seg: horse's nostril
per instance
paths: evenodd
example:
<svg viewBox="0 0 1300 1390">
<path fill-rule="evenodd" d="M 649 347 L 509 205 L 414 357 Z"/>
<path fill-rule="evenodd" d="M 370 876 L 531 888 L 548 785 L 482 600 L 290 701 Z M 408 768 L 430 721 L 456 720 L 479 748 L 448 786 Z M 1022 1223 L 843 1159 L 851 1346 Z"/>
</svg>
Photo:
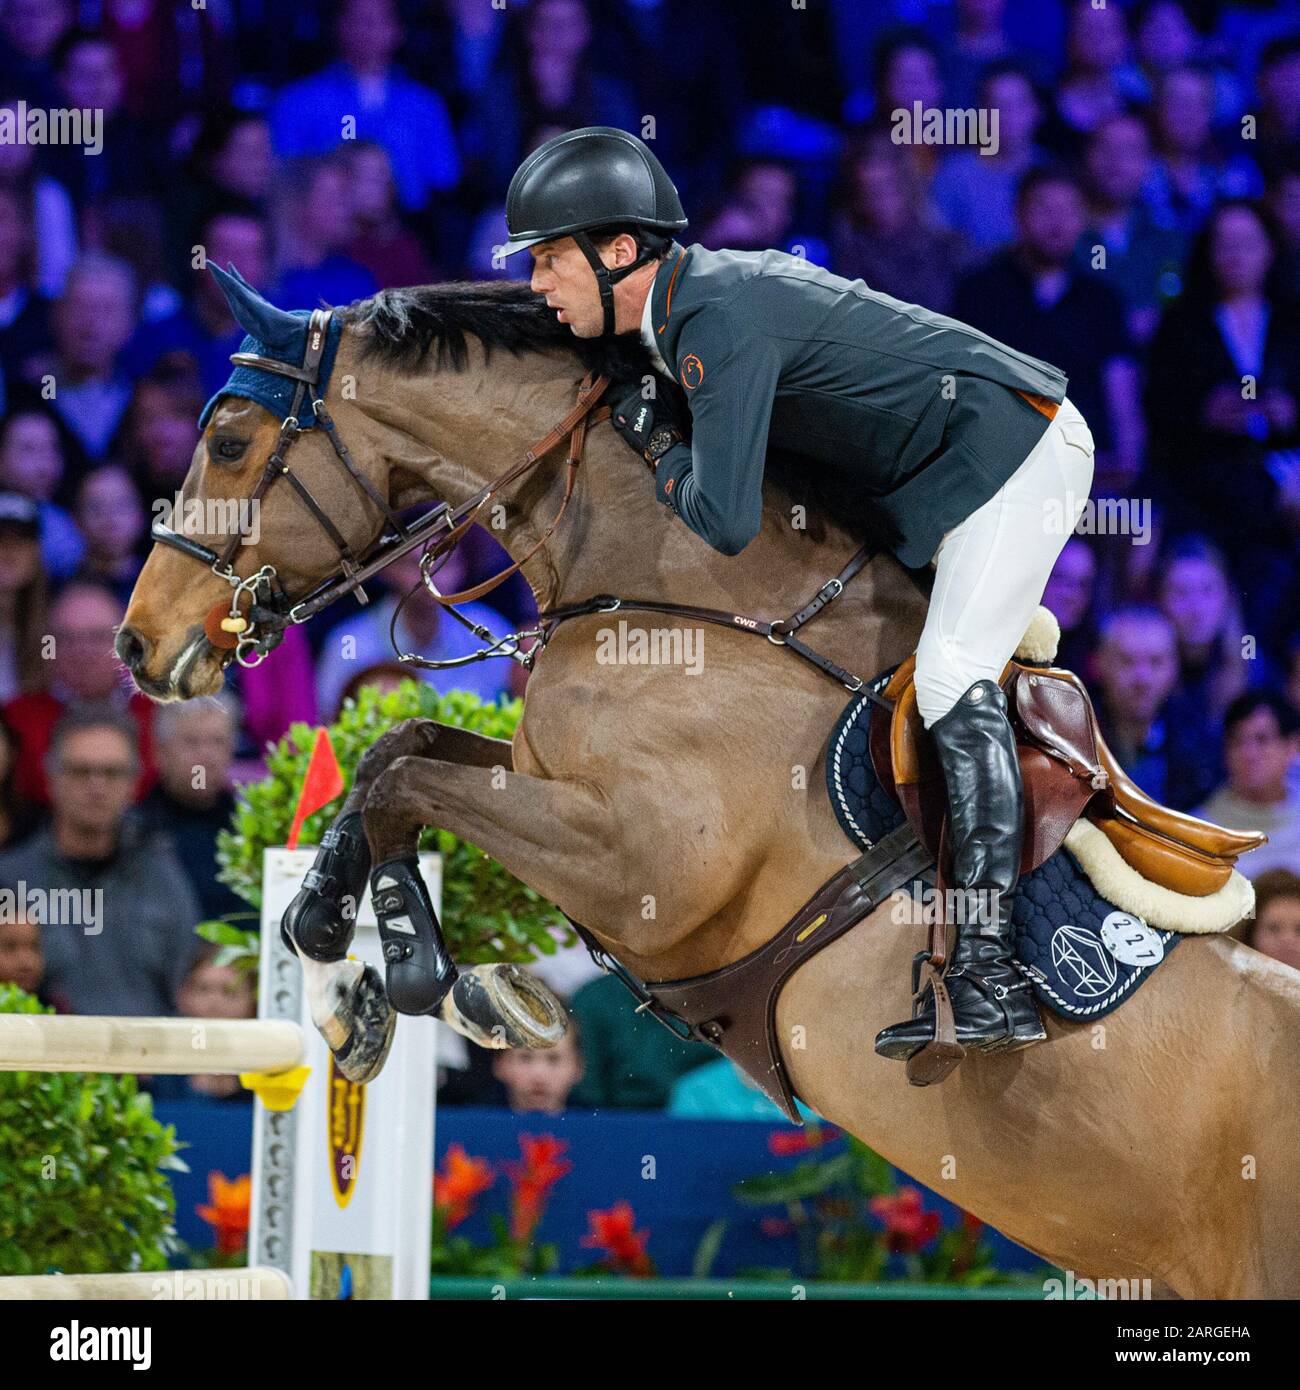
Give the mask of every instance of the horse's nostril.
<svg viewBox="0 0 1300 1390">
<path fill-rule="evenodd" d="M 115 649 L 119 658 L 129 671 L 136 672 L 144 664 L 147 654 L 147 645 L 144 638 L 136 630 L 124 626 L 118 633 L 115 643 Z"/>
</svg>

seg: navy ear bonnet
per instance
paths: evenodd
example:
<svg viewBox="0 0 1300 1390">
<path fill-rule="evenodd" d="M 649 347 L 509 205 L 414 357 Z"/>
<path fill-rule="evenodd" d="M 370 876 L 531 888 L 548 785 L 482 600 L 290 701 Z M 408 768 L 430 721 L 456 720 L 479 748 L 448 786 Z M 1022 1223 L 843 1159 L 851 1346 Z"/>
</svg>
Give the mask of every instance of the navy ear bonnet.
<svg viewBox="0 0 1300 1390">
<path fill-rule="evenodd" d="M 283 311 L 273 306 L 244 281 L 232 264 L 230 275 L 215 265 L 208 265 L 223 292 L 235 318 L 246 334 L 238 350 L 274 359 L 296 367 L 304 361 L 310 310 Z M 289 413 L 298 383 L 294 379 L 248 366 L 236 365 L 226 383 L 207 401 L 198 420 L 200 430 L 204 429 L 222 396 L 232 395 L 254 401 L 282 421 Z M 317 393 L 324 397 L 331 375 L 343 327 L 334 316 L 327 329 L 327 341 L 320 368 Z M 315 416 L 306 402 L 298 415 L 302 429 L 315 427 Z"/>
</svg>

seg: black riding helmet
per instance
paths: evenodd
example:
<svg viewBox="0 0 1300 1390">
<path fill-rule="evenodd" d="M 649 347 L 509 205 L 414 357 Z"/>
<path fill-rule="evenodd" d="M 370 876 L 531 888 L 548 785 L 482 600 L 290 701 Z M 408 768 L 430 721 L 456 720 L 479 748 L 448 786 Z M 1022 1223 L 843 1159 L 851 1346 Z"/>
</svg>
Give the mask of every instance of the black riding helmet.
<svg viewBox="0 0 1300 1390">
<path fill-rule="evenodd" d="M 609 225 L 632 225 L 670 236 L 688 225 L 676 189 L 654 153 L 638 138 L 617 128 L 596 126 L 563 133 L 542 144 L 523 161 L 511 180 L 505 205 L 509 238 L 501 252 L 508 256 L 542 242 L 568 235 L 573 236 L 596 274 L 604 315 L 604 334 L 614 333 L 613 285 L 653 257 L 644 249 L 632 264 L 612 271 L 602 263 L 588 232 Z"/>
</svg>

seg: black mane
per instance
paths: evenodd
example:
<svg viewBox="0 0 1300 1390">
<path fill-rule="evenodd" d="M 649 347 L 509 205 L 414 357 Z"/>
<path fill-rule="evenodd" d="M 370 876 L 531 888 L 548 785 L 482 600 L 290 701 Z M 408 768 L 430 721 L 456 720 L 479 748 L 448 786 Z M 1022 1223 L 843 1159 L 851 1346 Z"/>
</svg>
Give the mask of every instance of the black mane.
<svg viewBox="0 0 1300 1390">
<path fill-rule="evenodd" d="M 544 300 L 521 281 L 452 282 L 412 288 L 385 289 L 369 299 L 357 301 L 340 312 L 343 323 L 367 326 L 372 331 L 362 352 L 397 366 L 414 368 L 432 352 L 438 365 L 462 370 L 468 362 L 466 335 L 480 339 L 489 358 L 493 349 L 502 348 L 514 354 L 563 348 L 573 353 L 587 369 L 617 377 L 636 377 L 651 369 L 648 354 L 634 331 L 611 339 L 578 339 L 547 307 Z"/>
</svg>

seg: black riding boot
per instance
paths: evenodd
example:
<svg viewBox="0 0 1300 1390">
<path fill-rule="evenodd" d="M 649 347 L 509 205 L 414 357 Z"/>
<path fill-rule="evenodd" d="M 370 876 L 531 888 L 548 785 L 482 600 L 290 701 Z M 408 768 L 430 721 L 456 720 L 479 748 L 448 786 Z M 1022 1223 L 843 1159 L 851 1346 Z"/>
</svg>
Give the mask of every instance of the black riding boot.
<svg viewBox="0 0 1300 1390">
<path fill-rule="evenodd" d="M 951 860 L 951 887 L 959 893 L 957 942 L 943 978 L 952 1001 L 958 1043 L 988 1051 L 1020 1047 L 1046 1038 L 1030 984 L 1013 963 L 1012 905 L 1022 846 L 1023 797 L 1014 735 L 1008 719 L 1006 697 L 993 681 L 976 682 L 930 730 L 944 772 L 949 806 L 948 838 Z M 887 1028 L 876 1037 L 875 1051 L 890 1059 L 907 1060 L 934 1037 L 934 993 L 928 990 L 913 1019 Z"/>
</svg>

